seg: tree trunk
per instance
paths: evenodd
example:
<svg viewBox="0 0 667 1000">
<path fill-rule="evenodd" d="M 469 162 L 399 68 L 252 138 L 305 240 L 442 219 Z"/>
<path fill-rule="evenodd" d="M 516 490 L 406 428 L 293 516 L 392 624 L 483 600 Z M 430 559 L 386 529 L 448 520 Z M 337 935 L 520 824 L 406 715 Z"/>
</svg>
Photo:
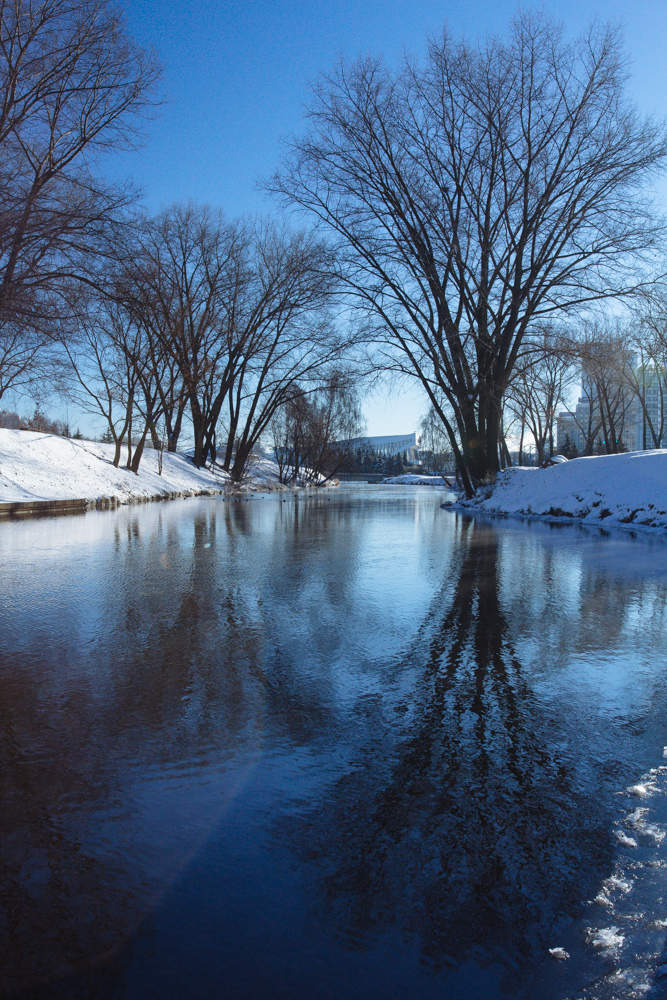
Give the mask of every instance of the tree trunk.
<svg viewBox="0 0 667 1000">
<path fill-rule="evenodd" d="M 197 400 L 191 396 L 191 411 L 194 439 L 194 451 L 193 460 L 195 465 L 200 468 L 205 464 L 206 456 L 204 440 L 205 425 L 203 416 Z"/>
<path fill-rule="evenodd" d="M 149 430 L 149 428 L 146 424 L 141 438 L 135 448 L 130 468 L 133 473 L 138 474 L 139 467 L 143 453 Z"/>
<path fill-rule="evenodd" d="M 176 419 L 172 423 L 172 412 L 165 410 L 165 422 L 167 441 L 167 451 L 171 453 L 176 452 L 177 445 L 181 430 L 182 422 L 185 406 L 184 400 L 178 404 L 176 412 Z"/>
<path fill-rule="evenodd" d="M 465 431 L 462 450 L 463 462 L 467 472 L 466 494 L 471 495 L 479 485 L 494 481 L 499 469 L 500 411 L 495 401 L 496 391 L 481 387 L 477 414 L 467 399 L 465 404 L 464 423 Z"/>
<path fill-rule="evenodd" d="M 159 435 L 157 429 L 152 422 L 150 426 L 150 430 L 151 440 L 152 446 L 156 451 L 160 449 L 161 445 L 161 440 Z"/>
</svg>

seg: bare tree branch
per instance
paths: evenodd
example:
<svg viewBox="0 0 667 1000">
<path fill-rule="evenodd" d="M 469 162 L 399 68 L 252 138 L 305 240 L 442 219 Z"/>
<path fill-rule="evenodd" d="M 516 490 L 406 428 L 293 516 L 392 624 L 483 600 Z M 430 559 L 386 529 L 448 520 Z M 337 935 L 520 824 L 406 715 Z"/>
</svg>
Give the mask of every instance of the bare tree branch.
<svg viewBox="0 0 667 1000">
<path fill-rule="evenodd" d="M 480 49 L 454 43 L 446 36 L 432 43 L 424 65 L 407 64 L 395 74 L 367 59 L 320 82 L 311 111 L 311 134 L 293 144 L 290 162 L 269 187 L 317 217 L 332 237 L 340 272 L 354 301 L 364 312 L 377 344 L 403 358 L 405 369 L 419 380 L 445 427 L 468 490 L 497 470 L 502 402 L 527 333 L 537 321 L 612 296 L 623 295 L 641 285 L 662 236 L 662 223 L 651 214 L 642 193 L 646 180 L 666 161 L 667 145 L 663 128 L 641 119 L 623 100 L 624 74 L 619 39 L 612 29 L 596 29 L 568 44 L 556 26 L 539 16 L 525 16 L 516 20 L 508 41 L 493 40 Z M 453 423 L 439 403 L 444 398 L 453 415 Z"/>
</svg>

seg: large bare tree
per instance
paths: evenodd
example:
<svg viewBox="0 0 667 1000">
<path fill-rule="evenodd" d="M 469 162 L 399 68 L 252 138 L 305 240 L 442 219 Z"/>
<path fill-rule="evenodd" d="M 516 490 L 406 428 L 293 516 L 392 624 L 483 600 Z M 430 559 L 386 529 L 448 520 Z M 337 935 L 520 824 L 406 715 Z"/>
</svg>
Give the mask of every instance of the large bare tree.
<svg viewBox="0 0 667 1000">
<path fill-rule="evenodd" d="M 250 272 L 252 276 L 236 316 L 236 340 L 242 345 L 233 373 L 227 398 L 226 431 L 227 441 L 223 464 L 236 480 L 243 476 L 250 455 L 268 429 L 277 410 L 302 396 L 330 385 L 356 342 L 356 332 L 334 322 L 328 308 L 336 289 L 334 261 L 328 248 L 310 234 L 286 232 L 270 224 L 257 228 L 253 239 Z"/>
<path fill-rule="evenodd" d="M 379 61 L 365 60 L 320 82 L 311 112 L 311 133 L 293 144 L 291 159 L 270 186 L 321 219 L 333 236 L 340 268 L 352 295 L 367 314 L 370 334 L 391 358 L 388 363 L 417 377 L 445 426 L 468 492 L 497 471 L 502 402 L 526 333 L 539 318 L 629 291 L 642 280 L 635 265 L 652 252 L 661 229 L 641 195 L 647 178 L 664 163 L 667 147 L 663 128 L 639 117 L 623 98 L 625 75 L 619 37 L 613 30 L 595 28 L 574 42 L 566 41 L 558 27 L 537 15 L 518 18 L 505 40 L 491 40 L 478 47 L 455 43 L 446 35 L 431 44 L 424 64 L 406 63 L 400 72 L 391 72 Z M 443 398 L 451 408 L 453 419 L 441 404 Z"/>
<path fill-rule="evenodd" d="M 146 355 L 161 372 L 157 384 L 166 426 L 169 450 L 175 450 L 181 426 L 184 406 L 188 406 L 193 430 L 195 463 L 200 467 L 209 455 L 220 410 L 228 392 L 234 362 L 240 348 L 233 321 L 237 296 L 245 281 L 245 254 L 248 243 L 246 229 L 242 224 L 225 222 L 221 213 L 202 207 L 174 205 L 155 219 L 138 220 L 133 258 L 119 269 L 110 293 L 126 311 L 143 335 Z"/>
<path fill-rule="evenodd" d="M 104 420 L 108 440 L 114 444 L 113 466 L 119 467 L 124 441 L 128 444 L 128 469 L 131 463 L 133 413 L 140 390 L 140 374 L 132 350 L 141 336 L 127 316 L 109 297 L 79 294 L 70 296 L 68 318 L 60 323 L 57 338 L 68 364 L 62 371 L 57 384 L 84 411 Z"/>
<path fill-rule="evenodd" d="M 43 332 L 58 305 L 58 294 L 64 282 L 84 275 L 96 253 L 103 252 L 109 224 L 128 199 L 128 192 L 110 188 L 94 178 L 91 168 L 97 155 L 107 149 L 127 143 L 132 138 L 138 115 L 146 109 L 158 71 L 152 58 L 129 40 L 119 14 L 107 0 L 9 0 L 0 3 L 0 330 L 12 323 L 27 331 Z"/>
<path fill-rule="evenodd" d="M 52 376 L 55 359 L 51 350 L 51 339 L 39 330 L 27 329 L 19 322 L 0 323 L 0 399 L 9 390 L 16 392 L 35 390 L 44 379 Z"/>
<path fill-rule="evenodd" d="M 156 390 L 172 447 L 170 405 L 160 387 L 168 386 L 171 401 L 176 400 L 174 376 L 178 378 L 178 422 L 186 400 L 194 439 L 194 462 L 199 466 L 218 457 L 218 432 L 223 429 L 222 465 L 239 479 L 251 453 L 266 430 L 278 406 L 325 383 L 350 337 L 337 333 L 326 310 L 333 291 L 333 265 L 329 248 L 307 234 L 287 233 L 271 224 L 226 222 L 220 213 L 203 207 L 175 205 L 156 219 L 140 221 L 132 262 L 121 267 L 109 293 L 124 308 L 142 334 L 146 354 L 161 360 L 163 374 L 155 379 Z"/>
</svg>

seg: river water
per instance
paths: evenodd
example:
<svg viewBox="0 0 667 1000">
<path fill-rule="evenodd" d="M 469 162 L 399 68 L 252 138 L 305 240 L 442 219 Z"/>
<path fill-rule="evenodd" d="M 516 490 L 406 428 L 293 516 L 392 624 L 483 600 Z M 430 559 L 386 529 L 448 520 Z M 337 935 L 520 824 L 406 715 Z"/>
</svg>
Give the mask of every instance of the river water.
<svg viewBox="0 0 667 1000">
<path fill-rule="evenodd" d="M 0 746 L 1 818 L 0 974 L 5 992 L 42 997 L 303 997 L 589 998 L 666 996 L 663 953 L 667 935 L 667 541 L 578 528 L 475 519 L 440 508 L 444 493 L 427 488 L 368 487 L 296 496 L 190 500 L 66 518 L 0 524 Z"/>
</svg>

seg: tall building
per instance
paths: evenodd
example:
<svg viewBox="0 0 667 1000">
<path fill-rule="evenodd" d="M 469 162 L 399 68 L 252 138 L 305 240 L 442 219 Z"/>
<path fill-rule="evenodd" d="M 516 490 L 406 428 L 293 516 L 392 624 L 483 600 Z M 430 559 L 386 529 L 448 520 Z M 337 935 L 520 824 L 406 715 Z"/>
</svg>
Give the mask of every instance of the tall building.
<svg viewBox="0 0 667 1000">
<path fill-rule="evenodd" d="M 653 366 L 648 368 L 641 368 L 637 370 L 637 376 L 645 402 L 645 408 L 636 400 L 637 410 L 637 425 L 634 450 L 657 447 L 667 447 L 667 370 Z M 659 443 L 653 444 L 657 435 Z"/>
<path fill-rule="evenodd" d="M 563 411 L 557 414 L 557 437 L 556 448 L 557 452 L 562 453 L 569 450 L 574 450 L 581 455 L 585 449 L 585 442 L 583 430 L 578 421 L 576 411 Z"/>
<path fill-rule="evenodd" d="M 628 386 L 613 386 L 621 413 L 616 418 L 623 446 L 630 451 L 667 447 L 667 370 L 654 367 L 635 370 L 636 383 L 642 387 L 644 406 Z M 606 445 L 593 379 L 583 373 L 581 395 L 574 411 L 563 411 L 557 415 L 557 449 L 560 453 L 570 445 L 580 454 L 590 451 L 594 453 L 605 451 Z"/>
</svg>

